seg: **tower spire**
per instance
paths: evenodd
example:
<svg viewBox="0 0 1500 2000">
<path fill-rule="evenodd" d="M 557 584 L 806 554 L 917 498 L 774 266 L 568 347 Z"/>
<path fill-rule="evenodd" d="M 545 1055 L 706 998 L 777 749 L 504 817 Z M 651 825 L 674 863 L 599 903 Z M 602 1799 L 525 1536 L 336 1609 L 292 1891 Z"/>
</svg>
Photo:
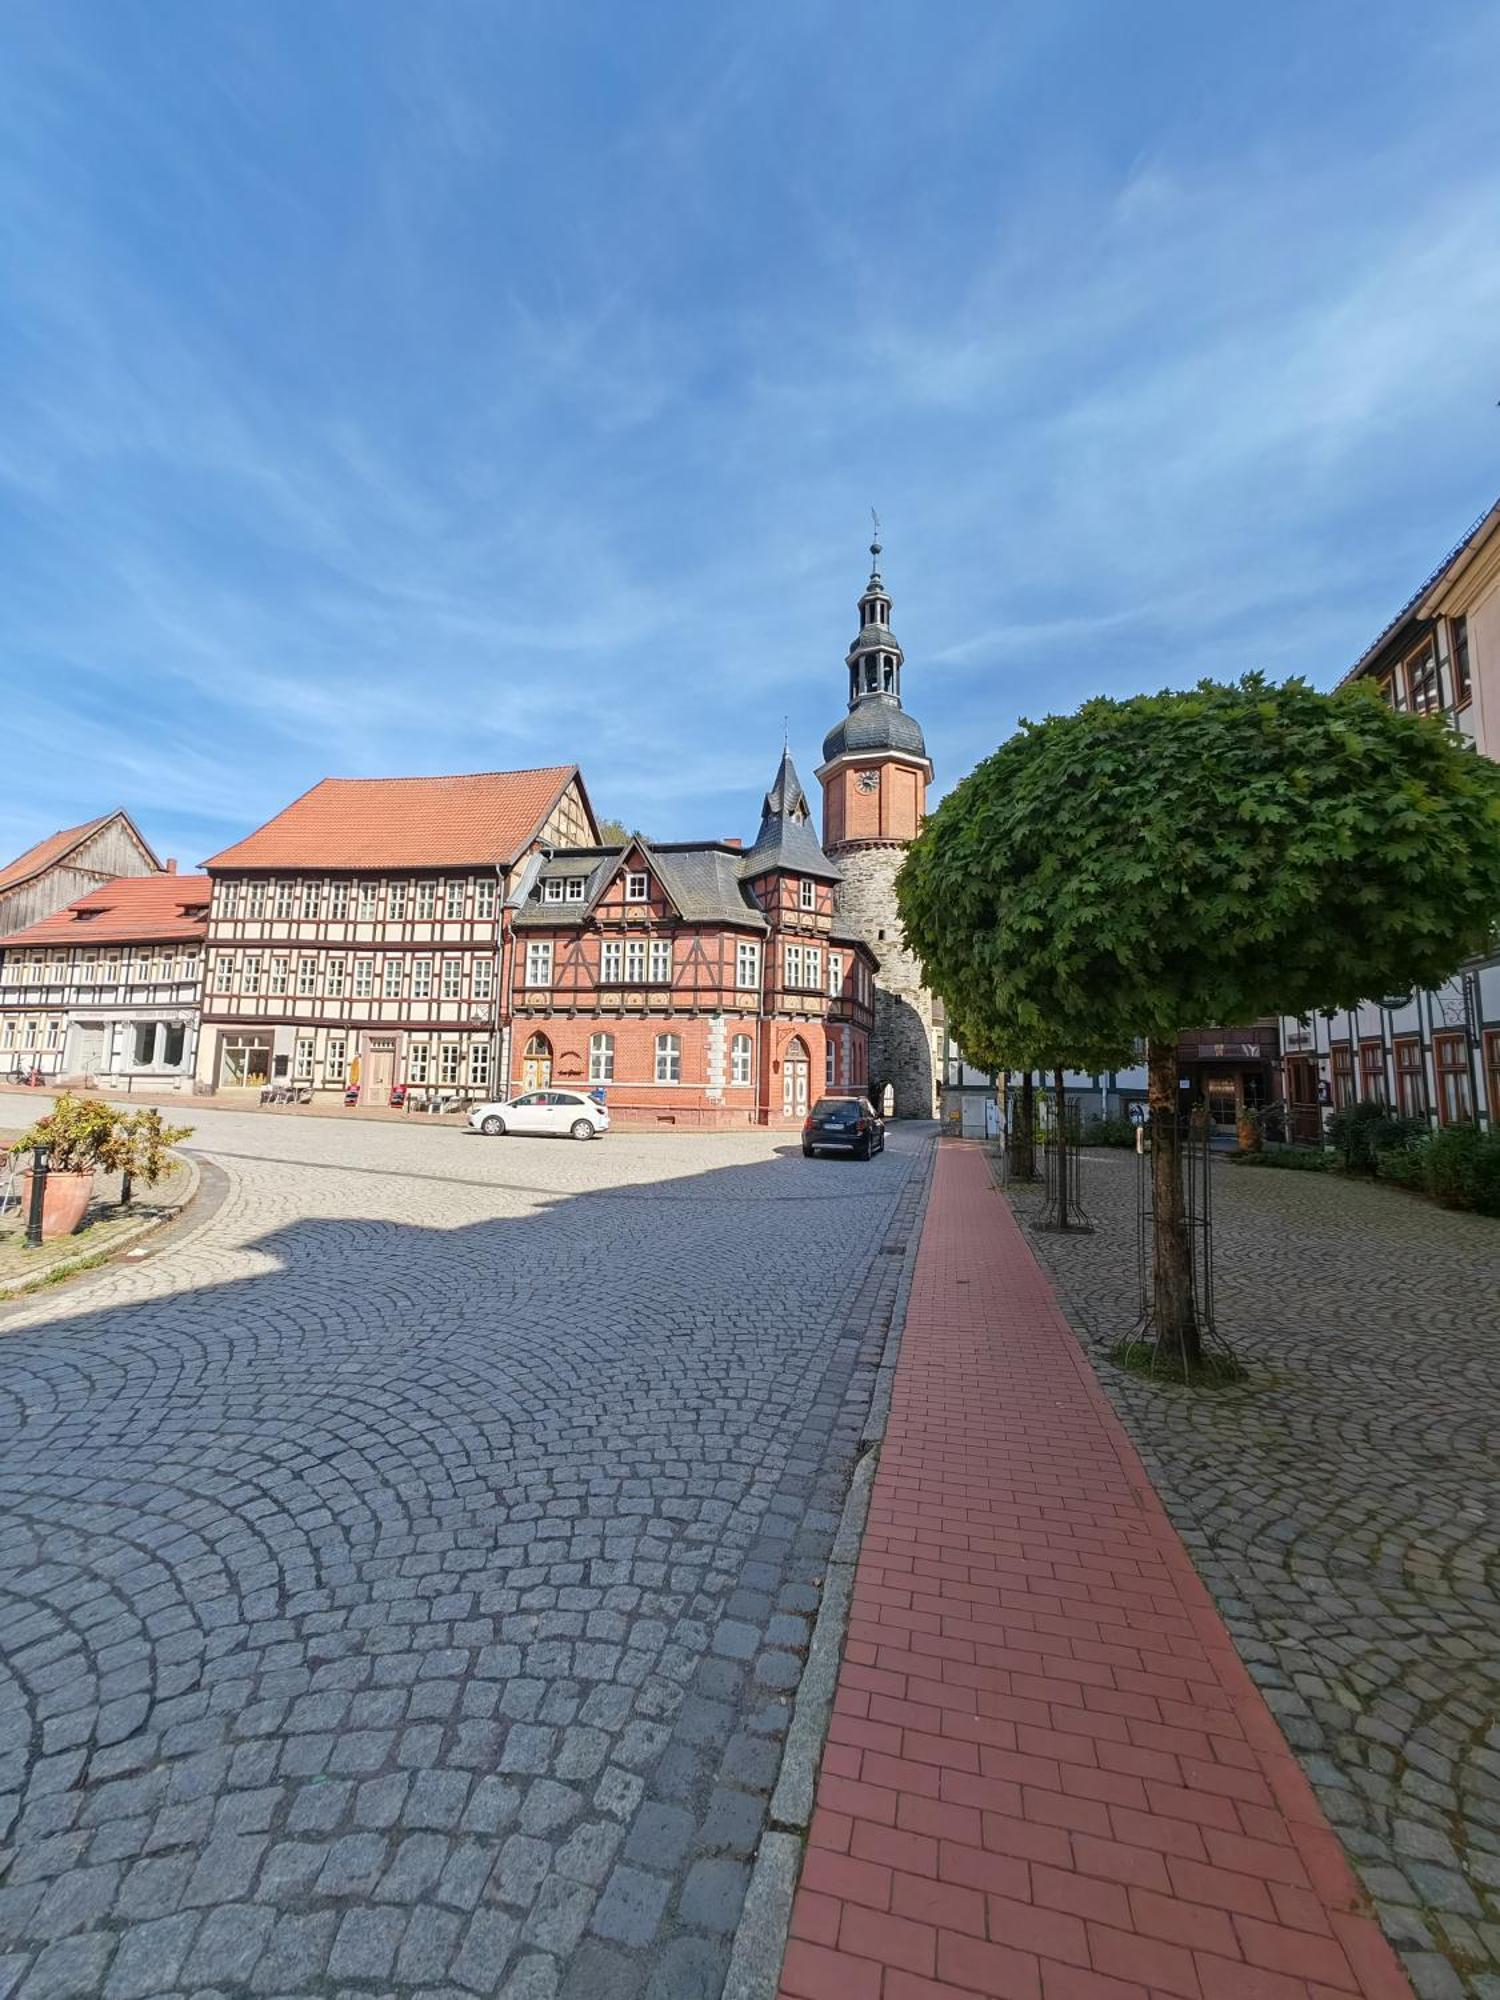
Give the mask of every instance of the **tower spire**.
<svg viewBox="0 0 1500 2000">
<path fill-rule="evenodd" d="M 876 509 L 870 508 L 873 534 L 870 549 L 873 568 L 859 602 L 860 630 L 847 656 L 850 709 L 865 701 L 881 701 L 900 706 L 900 682 L 903 654 L 889 626 L 890 602 L 880 569 L 882 550 L 880 522 Z"/>
</svg>

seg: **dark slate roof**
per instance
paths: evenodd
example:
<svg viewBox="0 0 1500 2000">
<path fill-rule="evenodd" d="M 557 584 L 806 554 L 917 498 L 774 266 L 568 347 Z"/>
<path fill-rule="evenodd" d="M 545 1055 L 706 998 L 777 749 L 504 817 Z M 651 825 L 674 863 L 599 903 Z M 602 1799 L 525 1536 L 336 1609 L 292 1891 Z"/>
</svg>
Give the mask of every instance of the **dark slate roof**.
<svg viewBox="0 0 1500 2000">
<path fill-rule="evenodd" d="M 823 740 L 823 761 L 828 763 L 843 755 L 892 750 L 927 759 L 927 753 L 922 729 L 915 719 L 902 709 L 894 696 L 882 693 L 862 695 L 849 713 Z"/>
<path fill-rule="evenodd" d="M 842 872 L 824 853 L 812 828 L 809 803 L 788 751 L 784 751 L 775 779 L 764 799 L 761 824 L 754 843 L 744 856 L 739 871 L 746 881 L 775 869 L 835 882 L 842 880 Z"/>
<path fill-rule="evenodd" d="M 864 935 L 836 919 L 827 934 L 831 942 L 853 946 L 860 946 L 872 957 L 878 969 L 879 960 L 874 947 Z"/>
<path fill-rule="evenodd" d="M 633 840 L 607 849 L 558 849 L 539 869 L 535 887 L 514 918 L 520 928 L 581 924 L 593 914 L 594 906 L 629 851 L 637 848 L 686 922 L 720 922 L 763 932 L 766 919 L 740 881 L 741 850 L 714 843 L 652 844 Z M 583 902 L 548 903 L 541 901 L 541 886 L 548 878 L 574 878 L 587 874 L 587 889 Z"/>
</svg>

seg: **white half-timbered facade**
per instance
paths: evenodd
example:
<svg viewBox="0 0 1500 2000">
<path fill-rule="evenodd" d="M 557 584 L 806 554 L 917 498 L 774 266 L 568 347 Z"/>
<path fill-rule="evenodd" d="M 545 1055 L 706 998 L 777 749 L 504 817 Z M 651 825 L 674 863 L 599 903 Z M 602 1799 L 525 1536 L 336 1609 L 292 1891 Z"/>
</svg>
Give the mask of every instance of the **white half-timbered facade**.
<svg viewBox="0 0 1500 2000">
<path fill-rule="evenodd" d="M 597 840 L 597 826 L 577 767 L 447 778 L 325 780 L 260 830 L 207 863 L 213 881 L 198 1078 L 205 1089 L 233 1091 L 283 1084 L 354 1095 L 364 1104 L 385 1104 L 404 1087 L 485 1096 L 506 1071 L 504 1010 L 510 906 L 528 859 L 548 848 Z"/>
<path fill-rule="evenodd" d="M 191 1089 L 195 1071 L 203 954 L 211 884 L 206 876 L 180 876 L 171 871 L 109 882 L 33 926 L 0 940 L 0 1075 L 16 1080 L 174 1091 Z"/>
</svg>

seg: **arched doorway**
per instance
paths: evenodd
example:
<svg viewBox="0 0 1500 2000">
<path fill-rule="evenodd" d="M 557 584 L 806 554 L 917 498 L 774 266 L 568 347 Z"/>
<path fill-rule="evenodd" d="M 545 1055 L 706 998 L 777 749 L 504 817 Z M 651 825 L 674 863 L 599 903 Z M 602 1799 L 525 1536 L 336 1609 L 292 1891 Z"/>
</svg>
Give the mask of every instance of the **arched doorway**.
<svg viewBox="0 0 1500 2000">
<path fill-rule="evenodd" d="M 789 1118 L 806 1116 L 809 1105 L 809 1083 L 810 1063 L 808 1049 L 800 1038 L 793 1038 L 784 1051 L 782 1064 L 783 1080 L 783 1115 Z"/>
<path fill-rule="evenodd" d="M 532 1035 L 525 1049 L 523 1060 L 523 1087 L 527 1092 L 549 1087 L 552 1075 L 553 1055 L 551 1045 L 546 1036 L 538 1032 Z"/>
</svg>

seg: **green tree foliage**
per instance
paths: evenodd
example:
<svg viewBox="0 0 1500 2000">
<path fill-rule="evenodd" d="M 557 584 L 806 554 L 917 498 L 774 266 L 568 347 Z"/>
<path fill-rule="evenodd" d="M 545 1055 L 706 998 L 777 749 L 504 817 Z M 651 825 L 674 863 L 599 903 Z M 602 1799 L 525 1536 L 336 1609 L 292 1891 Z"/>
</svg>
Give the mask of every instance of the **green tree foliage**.
<svg viewBox="0 0 1500 2000">
<path fill-rule="evenodd" d="M 897 885 L 902 924 L 931 985 L 981 1046 L 1000 1051 L 1059 1050 L 1071 1065 L 1079 1047 L 1149 1038 L 1155 1157 L 1156 1330 L 1191 1364 L 1197 1359 L 1177 1137 L 1176 1036 L 1184 1029 L 1355 1004 L 1393 988 L 1437 985 L 1488 942 L 1500 913 L 1500 768 L 1469 752 L 1438 718 L 1396 714 L 1364 683 L 1324 696 L 1297 680 L 1278 686 L 1252 675 L 1236 683 L 1085 704 L 1076 714 L 1026 723 L 942 803 L 909 853 Z"/>
<path fill-rule="evenodd" d="M 599 822 L 599 830 L 602 843 L 607 846 L 624 845 L 631 837 L 630 830 L 619 819 L 607 819 Z"/>
<path fill-rule="evenodd" d="M 944 800 L 909 853 L 897 887 L 902 920 L 931 982 L 962 1018 L 987 1021 L 1002 1045 L 1173 1036 L 1187 1028 L 1351 1005 L 1390 989 L 1440 984 L 1464 957 L 1483 949 L 1500 914 L 1500 768 L 1464 749 L 1438 719 L 1393 713 L 1365 683 L 1324 696 L 1297 680 L 1278 687 L 1254 675 L 1235 684 L 1086 704 L 1074 715 L 1027 723 Z"/>
</svg>

